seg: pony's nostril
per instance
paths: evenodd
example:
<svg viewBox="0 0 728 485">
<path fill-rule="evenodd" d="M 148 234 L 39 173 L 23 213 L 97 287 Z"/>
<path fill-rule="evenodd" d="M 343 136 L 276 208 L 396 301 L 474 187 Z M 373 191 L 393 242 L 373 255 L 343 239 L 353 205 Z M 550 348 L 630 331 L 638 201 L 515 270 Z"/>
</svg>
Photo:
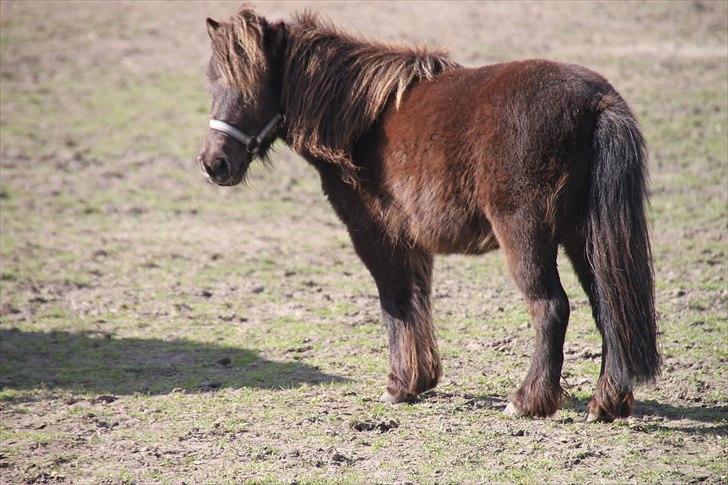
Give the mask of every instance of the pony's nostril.
<svg viewBox="0 0 728 485">
<path fill-rule="evenodd" d="M 226 178 L 229 174 L 229 168 L 227 163 L 224 159 L 220 158 L 215 158 L 209 168 L 210 175 L 214 178 L 220 180 Z"/>
</svg>

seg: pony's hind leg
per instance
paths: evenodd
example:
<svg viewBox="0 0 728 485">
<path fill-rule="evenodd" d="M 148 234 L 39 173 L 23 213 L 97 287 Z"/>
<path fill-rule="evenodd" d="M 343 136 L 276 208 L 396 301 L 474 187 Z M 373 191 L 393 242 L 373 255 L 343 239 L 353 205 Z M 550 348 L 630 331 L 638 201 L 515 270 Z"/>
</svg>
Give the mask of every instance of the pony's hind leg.
<svg viewBox="0 0 728 485">
<path fill-rule="evenodd" d="M 589 300 L 594 320 L 602 338 L 602 349 L 600 375 L 594 395 L 587 405 L 587 421 L 612 421 L 616 418 L 623 418 L 631 415 L 634 400 L 631 384 L 624 384 L 625 379 L 619 379 L 620 385 L 615 385 L 615 380 L 606 369 L 609 357 L 602 322 L 600 321 L 599 302 L 595 289 L 595 278 L 587 257 L 587 243 L 581 231 L 577 231 L 563 244 L 567 255 L 571 261 L 575 272 Z"/>
<path fill-rule="evenodd" d="M 525 298 L 536 334 L 536 342 L 528 373 L 521 386 L 513 396 L 506 413 L 542 417 L 553 415 L 561 406 L 565 395 L 560 383 L 563 360 L 563 345 L 569 317 L 569 302 L 560 282 L 556 263 L 557 247 L 548 229 L 539 223 L 528 223 L 532 219 L 527 213 L 491 220 L 500 245 L 505 254 L 511 274 Z"/>
</svg>

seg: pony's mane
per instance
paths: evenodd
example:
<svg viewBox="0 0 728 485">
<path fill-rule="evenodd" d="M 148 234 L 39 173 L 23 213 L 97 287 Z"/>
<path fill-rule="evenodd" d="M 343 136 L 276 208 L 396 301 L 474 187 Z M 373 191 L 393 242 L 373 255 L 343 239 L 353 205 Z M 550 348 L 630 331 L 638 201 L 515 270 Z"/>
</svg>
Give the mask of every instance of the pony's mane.
<svg viewBox="0 0 728 485">
<path fill-rule="evenodd" d="M 283 62 L 282 106 L 287 118 L 288 140 L 294 150 L 340 165 L 346 178 L 351 182 L 355 181 L 357 168 L 352 159 L 351 151 L 356 141 L 377 119 L 390 100 L 398 106 L 406 89 L 417 80 L 430 80 L 439 73 L 459 65 L 441 51 L 428 52 L 424 47 L 393 46 L 355 37 L 342 32 L 331 23 L 308 11 L 303 11 L 295 16 L 293 22 L 288 25 L 288 40 Z"/>
</svg>

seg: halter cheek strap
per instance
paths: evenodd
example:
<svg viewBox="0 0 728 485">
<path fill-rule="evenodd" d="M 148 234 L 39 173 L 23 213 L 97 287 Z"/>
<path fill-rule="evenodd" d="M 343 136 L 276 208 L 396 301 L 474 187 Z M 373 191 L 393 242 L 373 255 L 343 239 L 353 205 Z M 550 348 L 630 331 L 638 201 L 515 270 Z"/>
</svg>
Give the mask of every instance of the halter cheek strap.
<svg viewBox="0 0 728 485">
<path fill-rule="evenodd" d="M 270 140 L 274 135 L 275 131 L 284 118 L 282 114 L 276 114 L 256 135 L 252 136 L 247 135 L 233 126 L 221 120 L 211 119 L 209 125 L 211 129 L 224 133 L 240 142 L 249 154 L 253 155 L 257 153 L 261 144 Z"/>
</svg>

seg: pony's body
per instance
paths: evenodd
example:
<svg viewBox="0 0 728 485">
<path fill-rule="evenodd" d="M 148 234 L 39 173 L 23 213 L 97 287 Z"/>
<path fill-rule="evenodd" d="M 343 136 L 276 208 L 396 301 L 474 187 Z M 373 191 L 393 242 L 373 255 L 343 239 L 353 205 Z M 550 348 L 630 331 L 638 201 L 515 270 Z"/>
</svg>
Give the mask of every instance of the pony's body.
<svg viewBox="0 0 728 485">
<path fill-rule="evenodd" d="M 574 228 L 574 220 L 585 207 L 568 203 L 585 197 L 592 147 L 591 134 L 598 114 L 594 109 L 610 86 L 597 75 L 581 68 L 544 61 L 524 61 L 475 69 L 455 68 L 410 88 L 397 108 L 391 103 L 383 112 L 381 118 L 355 145 L 353 155 L 360 181 L 359 195 L 370 208 L 369 214 L 383 226 L 391 239 L 405 241 L 433 254 L 465 253 L 479 254 L 499 247 L 489 220 L 500 212 L 508 212 L 523 207 L 522 194 L 526 191 L 539 208 L 539 217 L 558 239 Z M 538 112 L 540 126 L 532 128 L 529 113 Z M 325 184 L 328 193 L 337 183 L 333 180 Z"/>
<path fill-rule="evenodd" d="M 271 25 L 250 10 L 244 10 L 226 26 L 207 20 L 215 52 L 210 67 L 213 97 L 212 118 L 231 120 L 239 130 L 256 130 L 277 111 L 287 119 L 279 134 L 320 172 L 324 192 L 348 230 L 356 250 L 376 281 L 389 338 L 391 368 L 385 399 L 394 402 L 407 400 L 437 384 L 441 370 L 431 317 L 430 302 L 433 255 L 453 253 L 479 254 L 501 247 L 513 277 L 524 296 L 536 330 L 536 347 L 526 379 L 512 400 L 511 411 L 543 417 L 557 411 L 563 397 L 560 380 L 569 303 L 559 280 L 556 262 L 557 248 L 563 245 L 590 300 L 603 341 L 602 366 L 597 392 L 588 407 L 591 418 L 608 419 L 630 415 L 632 403 L 632 381 L 651 378 L 658 372 L 650 250 L 644 213 L 645 185 L 645 156 L 641 133 L 625 102 L 600 75 L 578 66 L 536 60 L 508 63 L 472 69 L 461 67 L 442 54 L 360 41 L 305 14 L 292 23 Z M 199 159 L 209 176 L 225 186 L 240 181 L 250 160 L 229 138 L 211 130 Z"/>
</svg>

